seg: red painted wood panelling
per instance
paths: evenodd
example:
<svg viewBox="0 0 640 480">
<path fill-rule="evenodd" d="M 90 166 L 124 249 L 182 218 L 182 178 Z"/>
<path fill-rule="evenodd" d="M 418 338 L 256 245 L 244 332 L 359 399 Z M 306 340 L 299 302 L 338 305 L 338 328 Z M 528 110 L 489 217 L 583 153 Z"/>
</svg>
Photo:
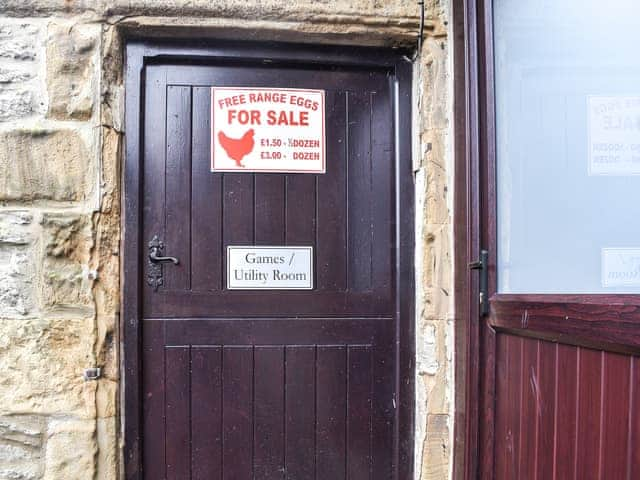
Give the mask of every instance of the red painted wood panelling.
<svg viewBox="0 0 640 480">
<path fill-rule="evenodd" d="M 638 383 L 637 358 L 629 355 L 554 343 L 538 339 L 498 333 L 496 342 L 495 477 L 503 480 L 550 479 L 638 479 L 640 454 L 640 399 L 637 393 Z"/>
</svg>

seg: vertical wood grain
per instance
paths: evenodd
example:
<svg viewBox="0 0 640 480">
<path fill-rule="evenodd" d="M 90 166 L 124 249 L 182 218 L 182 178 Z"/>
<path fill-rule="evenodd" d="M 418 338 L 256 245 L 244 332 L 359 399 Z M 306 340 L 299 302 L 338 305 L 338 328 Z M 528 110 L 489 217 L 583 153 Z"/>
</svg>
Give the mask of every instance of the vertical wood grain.
<svg viewBox="0 0 640 480">
<path fill-rule="evenodd" d="M 191 461 L 192 479 L 197 480 L 221 480 L 222 450 L 222 348 L 218 346 L 194 346 L 191 350 L 192 360 L 191 387 L 191 410 L 192 450 Z"/>
<path fill-rule="evenodd" d="M 210 113 L 210 87 L 193 87 L 192 128 L 192 168 L 191 181 L 192 185 L 191 204 L 191 249 L 192 253 L 191 272 L 191 282 L 193 290 L 222 290 L 222 255 L 216 252 L 222 252 L 222 174 L 210 172 L 210 148 L 211 136 Z"/>
<path fill-rule="evenodd" d="M 370 348 L 366 346 L 350 346 L 347 350 L 347 375 L 348 379 L 347 402 L 347 428 L 346 432 L 347 462 L 347 479 L 352 480 L 364 480 L 370 478 L 371 470 L 371 418 L 372 412 L 371 407 L 372 387 L 371 380 L 372 376 L 371 353 Z"/>
<path fill-rule="evenodd" d="M 371 289 L 371 281 L 373 254 L 373 223 L 372 219 L 373 187 L 372 173 L 371 104 L 370 92 L 349 92 L 347 99 L 348 116 L 347 121 L 347 189 L 348 257 L 348 268 L 347 272 L 348 288 L 357 291 L 367 291 Z"/>
<path fill-rule="evenodd" d="M 284 430 L 284 410 L 285 406 L 284 391 L 285 384 L 284 373 L 284 348 L 279 346 L 256 346 L 254 356 L 254 429 L 253 433 L 254 455 L 254 469 L 253 478 L 258 480 L 265 479 L 279 479 L 284 478 L 284 451 L 285 447 Z"/>
<path fill-rule="evenodd" d="M 600 478 L 625 478 L 627 469 L 628 435 L 630 396 L 630 370 L 631 357 L 613 353 L 604 353 L 603 386 L 604 390 L 603 399 L 601 453 L 601 463 Z"/>
<path fill-rule="evenodd" d="M 259 245 L 283 245 L 285 238 L 285 175 L 271 174 L 269 175 L 256 175 L 255 180 L 255 242 Z"/>
<path fill-rule="evenodd" d="M 253 363 L 253 348 L 249 346 L 224 346 L 223 351 L 223 440 L 223 462 L 222 475 L 223 479 L 239 478 L 237 479 L 251 478 L 253 474 Z"/>
<path fill-rule="evenodd" d="M 578 349 L 572 346 L 564 345 L 558 345 L 557 362 L 556 369 L 557 381 L 555 427 L 554 474 L 554 479 L 574 478 L 575 472 L 577 421 L 576 409 L 578 404 Z"/>
<path fill-rule="evenodd" d="M 578 373 L 579 383 L 578 393 L 576 463 L 576 476 L 581 479 L 592 478 L 597 478 L 600 466 L 602 398 L 603 352 L 583 348 L 579 348 L 579 369 Z"/>
<path fill-rule="evenodd" d="M 165 348 L 166 366 L 166 473 L 168 480 L 181 480 L 191 478 L 191 463 L 190 398 L 191 394 L 190 375 L 190 347 L 176 347 L 170 346 Z"/>
<path fill-rule="evenodd" d="M 327 170 L 325 174 L 317 176 L 317 191 L 316 206 L 318 222 L 317 229 L 317 250 L 316 254 L 317 270 L 317 289 L 324 290 L 344 291 L 346 287 L 346 278 L 347 260 L 349 253 L 346 249 L 347 239 L 347 143 L 346 131 L 347 111 L 346 105 L 347 99 L 345 92 L 332 90 L 326 90 L 326 123 L 329 129 L 326 135 L 331 135 L 332 141 L 327 142 Z"/>
<path fill-rule="evenodd" d="M 346 426 L 346 381 L 346 348 L 339 346 L 321 346 L 317 352 L 316 389 L 317 398 L 316 403 L 316 478 L 337 480 L 345 479 L 346 446 L 345 442 Z"/>
<path fill-rule="evenodd" d="M 165 202 L 166 228 L 165 249 L 164 254 L 176 257 L 181 261 L 178 265 L 168 264 L 163 265 L 166 289 L 190 289 L 191 245 L 191 144 L 192 140 L 191 129 L 191 87 L 168 85 L 167 90 L 167 99 L 166 180 L 166 195 Z"/>
</svg>

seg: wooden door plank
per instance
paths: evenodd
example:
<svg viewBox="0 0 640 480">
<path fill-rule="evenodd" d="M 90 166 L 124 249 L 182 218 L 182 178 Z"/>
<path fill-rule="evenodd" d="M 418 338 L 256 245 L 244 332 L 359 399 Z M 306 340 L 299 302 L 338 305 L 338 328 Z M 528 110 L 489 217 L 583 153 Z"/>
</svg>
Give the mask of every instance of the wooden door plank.
<svg viewBox="0 0 640 480">
<path fill-rule="evenodd" d="M 496 340 L 497 356 L 497 383 L 495 453 L 496 478 L 505 480 L 514 478 L 518 478 L 520 451 L 520 414 L 522 407 L 522 380 L 523 358 L 523 342 L 522 338 L 506 334 L 498 334 Z"/>
<path fill-rule="evenodd" d="M 395 209 L 395 201 L 392 194 L 394 189 L 395 177 L 394 163 L 392 159 L 395 154 L 394 147 L 393 130 L 389 127 L 388 123 L 393 113 L 389 90 L 385 89 L 371 93 L 372 116 L 371 121 L 371 145 L 372 191 L 376 193 L 372 197 L 373 227 L 372 236 L 372 282 L 375 291 L 386 291 L 392 278 L 392 267 L 395 263 L 395 251 L 389 249 L 389 245 L 393 243 L 395 234 L 392 220 Z"/>
<path fill-rule="evenodd" d="M 149 267 L 146 258 L 148 254 L 148 244 L 156 234 L 162 239 L 165 237 L 165 197 L 166 147 L 166 109 L 167 105 L 166 86 L 166 69 L 160 66 L 147 69 L 147 73 L 145 95 L 144 136 L 142 144 L 145 159 L 143 168 L 144 180 L 142 190 L 144 221 L 142 225 L 143 231 L 142 252 L 145 258 L 142 263 L 145 268 L 144 277 L 149 273 Z M 149 288 L 146 282 L 143 282 L 144 288 Z M 139 227 L 138 222 L 135 227 Z"/>
<path fill-rule="evenodd" d="M 317 266 L 317 288 L 323 290 L 344 291 L 346 287 L 346 274 L 348 253 L 345 248 L 347 242 L 346 231 L 347 214 L 346 210 L 347 188 L 347 179 L 346 100 L 345 93 L 331 90 L 326 90 L 326 111 L 327 139 L 330 135 L 332 140 L 327 142 L 327 159 L 326 174 L 318 176 L 318 190 L 317 199 L 318 203 L 317 246 L 316 258 Z"/>
<path fill-rule="evenodd" d="M 627 415 L 629 420 L 628 427 L 629 436 L 627 458 L 628 456 L 627 471 L 627 479 L 631 479 L 640 478 L 640 366 L 639 357 L 635 356 L 630 358 L 630 399 L 629 403 L 630 407 Z"/>
<path fill-rule="evenodd" d="M 317 351 L 316 400 L 317 405 L 316 432 L 316 478 L 338 480 L 345 479 L 345 463 L 346 400 L 346 350 L 344 346 L 319 346 Z"/>
<path fill-rule="evenodd" d="M 347 352 L 347 361 L 348 365 L 347 376 L 347 476 L 348 480 L 361 480 L 370 479 L 372 474 L 371 448 L 372 434 L 372 399 L 373 393 L 371 348 L 367 346 L 349 346 Z"/>
<path fill-rule="evenodd" d="M 191 463 L 192 479 L 197 480 L 222 480 L 222 352 L 222 348 L 218 346 L 194 346 L 191 351 L 192 359 L 192 382 L 191 409 L 192 449 Z"/>
<path fill-rule="evenodd" d="M 627 456 L 629 435 L 628 428 L 629 422 L 628 415 L 630 404 L 630 383 L 631 357 L 612 353 L 604 353 L 603 380 L 603 399 L 601 453 L 600 478 L 625 478 L 627 470 L 628 461 Z"/>
<path fill-rule="evenodd" d="M 578 379 L 579 383 L 578 394 L 576 462 L 576 477 L 582 479 L 597 478 L 600 470 L 600 456 L 602 401 L 603 352 L 589 349 L 580 348 L 578 358 Z"/>
<path fill-rule="evenodd" d="M 191 244 L 192 257 L 191 272 L 192 290 L 222 290 L 222 259 L 223 255 L 222 244 L 222 204 L 223 200 L 222 183 L 222 174 L 210 172 L 211 127 L 210 122 L 210 87 L 193 87 L 192 123 L 192 155 Z"/>
<path fill-rule="evenodd" d="M 230 245 L 252 245 L 255 237 L 254 229 L 255 225 L 254 196 L 254 174 L 242 174 L 226 173 L 223 177 L 223 193 L 224 197 L 223 208 L 224 213 L 223 218 L 223 247 Z M 226 258 L 226 251 L 224 255 Z"/>
<path fill-rule="evenodd" d="M 191 246 L 191 223 L 190 219 L 191 201 L 191 87 L 177 86 L 168 85 L 167 90 L 167 109 L 166 168 L 165 177 L 166 190 L 165 209 L 166 221 L 165 225 L 166 237 L 164 238 L 165 248 L 164 254 L 176 257 L 181 261 L 178 265 L 168 264 L 163 265 L 166 289 L 190 290 Z"/>
<path fill-rule="evenodd" d="M 312 346 L 287 346 L 286 351 L 286 371 L 285 412 L 286 410 L 285 439 L 286 447 L 285 452 L 287 480 L 293 480 L 306 478 L 313 479 L 315 474 L 315 444 L 316 396 L 315 388 L 316 368 L 316 348 Z"/>
<path fill-rule="evenodd" d="M 287 175 L 285 184 L 286 192 L 286 236 L 285 241 L 287 245 L 298 246 L 315 246 L 316 242 L 316 226 L 318 210 L 317 198 L 317 181 L 318 177 L 315 175 Z"/>
<path fill-rule="evenodd" d="M 537 454 L 536 448 L 537 444 L 538 424 L 539 413 L 538 409 L 540 392 L 539 366 L 538 365 L 539 341 L 534 339 L 522 339 L 522 346 L 523 350 L 522 357 L 522 376 L 520 380 L 522 390 L 521 395 L 521 409 L 519 415 L 520 425 L 519 429 L 520 433 L 519 444 L 519 473 L 517 478 L 524 480 L 535 479 Z"/>
<path fill-rule="evenodd" d="M 165 326 L 163 322 L 145 322 L 143 330 L 143 373 L 142 377 L 143 385 L 142 399 L 144 397 L 143 424 L 144 437 L 143 462 L 144 472 L 151 478 L 166 478 L 165 467 L 166 462 L 165 441 L 166 428 L 165 391 Z"/>
<path fill-rule="evenodd" d="M 223 449 L 223 464 L 222 475 L 223 479 L 250 479 L 253 474 L 253 383 L 253 348 L 249 346 L 224 346 L 223 351 L 223 435 L 222 439 Z"/>
<path fill-rule="evenodd" d="M 557 380 L 555 427 L 554 478 L 560 479 L 565 478 L 574 478 L 576 461 L 576 444 L 577 426 L 576 409 L 579 394 L 578 371 L 578 349 L 572 346 L 564 345 L 558 345 L 556 370 Z"/>
<path fill-rule="evenodd" d="M 543 479 L 552 479 L 554 466 L 554 447 L 556 401 L 557 379 L 557 359 L 558 345 L 550 342 L 540 341 L 539 360 L 539 380 L 540 390 L 539 395 L 537 449 L 536 472 L 536 478 Z"/>
<path fill-rule="evenodd" d="M 372 177 L 371 101 L 370 92 L 364 91 L 347 92 L 347 198 L 347 220 L 348 228 L 347 249 L 348 253 L 347 286 L 354 291 L 371 291 L 372 284 L 371 280 L 373 256 L 373 239 L 372 204 L 374 195 Z"/>
<path fill-rule="evenodd" d="M 255 216 L 255 241 L 257 245 L 265 245 L 278 246 L 284 244 L 285 236 L 285 176 L 278 174 L 256 174 L 255 179 L 255 196 L 254 200 Z"/>
<path fill-rule="evenodd" d="M 190 383 L 190 352 L 189 347 L 178 347 L 168 346 L 165 351 L 166 362 L 166 475 L 168 480 L 182 480 L 191 478 L 191 465 L 190 398 L 191 394 Z"/>
<path fill-rule="evenodd" d="M 254 352 L 254 429 L 253 433 L 254 455 L 254 471 L 253 478 L 257 480 L 276 479 L 283 479 L 285 471 L 284 454 L 285 447 L 284 430 L 284 389 L 285 385 L 284 372 L 284 348 L 280 346 L 256 346 Z"/>
</svg>

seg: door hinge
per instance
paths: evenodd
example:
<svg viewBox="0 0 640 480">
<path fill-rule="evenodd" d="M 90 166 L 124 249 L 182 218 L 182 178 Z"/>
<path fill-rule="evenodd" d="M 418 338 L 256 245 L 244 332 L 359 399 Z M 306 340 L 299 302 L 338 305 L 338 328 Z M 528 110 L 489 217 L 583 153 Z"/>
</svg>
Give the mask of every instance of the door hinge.
<svg viewBox="0 0 640 480">
<path fill-rule="evenodd" d="M 481 250 L 479 260 L 469 263 L 468 265 L 470 269 L 479 270 L 479 297 L 480 315 L 484 316 L 489 313 L 488 290 L 488 257 L 489 253 L 486 249 Z"/>
</svg>

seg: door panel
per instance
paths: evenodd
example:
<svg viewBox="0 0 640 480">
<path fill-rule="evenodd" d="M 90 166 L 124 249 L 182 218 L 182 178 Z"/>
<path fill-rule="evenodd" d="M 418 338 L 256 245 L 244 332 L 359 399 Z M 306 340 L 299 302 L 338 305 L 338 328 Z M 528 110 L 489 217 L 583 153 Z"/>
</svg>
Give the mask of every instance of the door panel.
<svg viewBox="0 0 640 480">
<path fill-rule="evenodd" d="M 411 451 L 410 442 L 401 442 L 399 435 L 411 436 L 410 424 L 399 418 L 399 403 L 413 404 L 413 398 L 402 399 L 397 388 L 405 374 L 397 360 L 411 354 L 412 343 L 400 344 L 410 332 L 399 326 L 412 319 L 412 260 L 399 250 L 412 247 L 412 195 L 395 187 L 411 180 L 410 155 L 397 156 L 394 111 L 399 109 L 394 66 L 363 68 L 318 64 L 293 65 L 285 61 L 279 66 L 244 60 L 237 62 L 195 59 L 191 64 L 162 57 L 145 63 L 143 79 L 141 206 L 140 221 L 129 226 L 139 229 L 144 246 L 156 235 L 164 242 L 164 255 L 179 257 L 179 265 L 162 265 L 162 283 L 156 288 L 145 280 L 152 272 L 145 247 L 138 259 L 141 267 L 140 321 L 141 327 L 142 471 L 147 479 L 386 479 L 412 471 L 410 463 L 397 460 Z M 327 174 L 210 173 L 210 86 L 306 87 L 326 90 Z M 226 248 L 230 245 L 274 245 L 313 246 L 315 288 L 310 291 L 247 291 L 226 289 Z"/>
<path fill-rule="evenodd" d="M 488 288 L 480 294 L 480 280 L 469 276 L 471 336 L 468 367 L 473 373 L 475 359 L 479 359 L 479 380 L 468 378 L 471 403 L 477 390 L 480 402 L 477 414 L 479 454 L 468 450 L 467 478 L 505 479 L 632 478 L 637 470 L 637 418 L 640 407 L 634 383 L 640 346 L 640 316 L 635 245 L 640 237 L 636 216 L 639 179 L 631 156 L 614 167 L 602 165 L 599 135 L 611 136 L 613 143 L 628 143 L 628 152 L 636 150 L 637 121 L 626 122 L 633 135 L 624 137 L 611 119 L 600 119 L 603 105 L 608 114 L 624 116 L 635 109 L 640 66 L 631 46 L 638 42 L 617 42 L 613 55 L 596 55 L 603 45 L 594 25 L 600 25 L 618 40 L 635 38 L 639 33 L 626 16 L 610 14 L 639 8 L 626 0 L 614 0 L 604 18 L 594 14 L 582 1 L 550 2 L 542 10 L 536 1 L 467 1 L 470 25 L 478 25 L 478 45 L 474 44 L 470 72 L 479 89 L 468 97 L 479 106 L 478 118 L 473 118 L 469 144 L 478 133 L 478 160 L 470 153 L 465 168 L 473 180 L 467 194 L 465 233 L 473 258 L 462 258 L 484 274 Z M 474 264 L 480 249 L 489 251 L 489 262 Z M 467 449 L 474 447 L 473 428 Z"/>
<path fill-rule="evenodd" d="M 638 471 L 638 461 L 635 453 L 638 449 L 637 420 L 640 403 L 633 382 L 637 380 L 637 357 L 562 344 L 498 332 L 496 356 L 496 387 L 495 466 L 496 478 L 582 478 L 635 478 L 634 473 Z"/>
<path fill-rule="evenodd" d="M 352 82 L 351 87 L 362 85 L 361 91 L 327 89 L 327 154 L 332 160 L 325 175 L 208 173 L 209 146 L 205 139 L 209 133 L 210 99 L 203 93 L 207 88 L 166 84 L 168 74 L 179 67 L 150 66 L 147 70 L 147 115 L 153 119 L 145 130 L 147 157 L 151 159 L 145 196 L 149 216 L 144 225 L 145 238 L 161 235 L 167 253 L 179 258 L 181 263 L 174 268 L 164 268 L 164 284 L 160 294 L 145 294 L 143 308 L 147 317 L 171 317 L 179 304 L 182 316 L 230 315 L 239 310 L 248 315 L 279 314 L 309 315 L 317 312 L 337 314 L 392 314 L 394 307 L 392 266 L 394 262 L 393 214 L 395 207 L 392 189 L 394 174 L 393 131 L 389 122 L 393 117 L 389 78 L 381 74 L 345 74 Z M 225 255 L 226 245 L 312 245 L 316 258 L 316 289 L 321 292 L 230 292 L 224 289 Z M 211 79 L 221 85 L 247 82 L 247 71 L 217 70 Z M 268 85 L 275 85 L 287 73 L 269 71 L 260 75 Z M 166 118 L 166 128 L 158 124 L 157 117 Z"/>
</svg>

